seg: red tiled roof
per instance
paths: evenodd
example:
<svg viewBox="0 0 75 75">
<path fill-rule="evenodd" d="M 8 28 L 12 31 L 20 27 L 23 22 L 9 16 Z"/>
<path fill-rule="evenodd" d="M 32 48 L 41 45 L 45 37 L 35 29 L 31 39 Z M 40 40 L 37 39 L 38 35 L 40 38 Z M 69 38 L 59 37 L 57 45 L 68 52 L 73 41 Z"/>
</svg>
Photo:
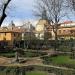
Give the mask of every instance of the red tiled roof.
<svg viewBox="0 0 75 75">
<path fill-rule="evenodd" d="M 72 23 L 74 21 L 65 21 L 62 23 L 69 24 L 67 23 Z"/>
<path fill-rule="evenodd" d="M 25 30 L 24 28 L 17 28 L 15 27 L 11 29 L 6 28 L 6 29 L 1 28 L 0 31 L 0 33 L 8 32 L 12 32 L 13 34 L 13 32 L 17 33 L 21 33 L 26 31 Z"/>
</svg>

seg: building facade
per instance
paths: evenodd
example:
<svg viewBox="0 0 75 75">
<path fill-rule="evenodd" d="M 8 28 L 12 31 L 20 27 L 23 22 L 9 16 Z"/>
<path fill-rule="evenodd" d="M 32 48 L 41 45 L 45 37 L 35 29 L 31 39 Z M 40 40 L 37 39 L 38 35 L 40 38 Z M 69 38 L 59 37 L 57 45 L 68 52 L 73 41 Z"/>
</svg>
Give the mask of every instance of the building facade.
<svg viewBox="0 0 75 75">
<path fill-rule="evenodd" d="M 75 22 L 70 21 L 66 21 L 68 22 L 61 23 L 61 25 L 58 30 L 57 32 L 58 38 L 59 39 L 64 38 L 66 40 L 71 38 L 75 39 Z"/>
<path fill-rule="evenodd" d="M 46 20 L 39 20 L 36 26 L 35 31 L 36 32 L 35 35 L 38 39 L 44 39 L 44 37 L 47 37 L 49 38 L 46 39 L 50 40 L 48 39 L 53 40 L 55 39 L 55 35 L 51 26 L 51 24 L 50 26 Z M 57 35 L 58 39 L 62 39 L 62 38 L 66 40 L 71 38 L 75 39 L 75 22 L 70 21 L 66 21 L 62 23 L 60 23 L 60 25 L 57 30 Z M 48 34 L 50 36 L 48 37 L 47 34 Z"/>
<path fill-rule="evenodd" d="M 44 38 L 48 38 L 51 39 L 52 34 L 51 34 L 52 29 L 50 27 L 47 20 L 39 20 L 36 26 L 36 28 L 35 28 L 35 35 L 38 39 L 44 40 Z M 48 34 L 48 35 L 45 34 Z M 48 36 L 49 35 L 49 36 Z"/>
<path fill-rule="evenodd" d="M 21 40 L 22 38 L 22 34 L 25 30 L 21 28 L 17 27 L 13 25 L 10 27 L 1 27 L 0 30 L 0 45 L 6 47 L 6 46 L 13 47 L 15 46 L 16 42 Z"/>
</svg>

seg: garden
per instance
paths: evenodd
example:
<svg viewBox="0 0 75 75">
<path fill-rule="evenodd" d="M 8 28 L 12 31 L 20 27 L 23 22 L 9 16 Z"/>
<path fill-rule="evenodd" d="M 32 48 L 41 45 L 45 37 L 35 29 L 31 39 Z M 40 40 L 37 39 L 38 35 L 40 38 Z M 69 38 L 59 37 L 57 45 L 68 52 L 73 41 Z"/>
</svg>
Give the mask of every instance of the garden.
<svg viewBox="0 0 75 75">
<path fill-rule="evenodd" d="M 26 75 L 48 75 L 48 72 L 40 71 L 29 71 L 31 72 L 26 72 Z"/>
<path fill-rule="evenodd" d="M 46 55 L 48 54 L 46 52 L 42 52 L 35 50 L 36 51 L 29 50 L 27 51 L 22 51 L 24 52 L 20 51 L 17 53 L 19 53 L 19 57 L 36 57 Z M 9 50 L 5 51 L 1 51 L 0 53 L 0 56 L 7 57 L 7 58 L 11 58 L 15 57 L 15 51 L 13 50 L 7 51 Z"/>
<path fill-rule="evenodd" d="M 51 56 L 48 56 L 42 57 L 43 61 L 44 64 L 53 65 L 63 67 L 74 68 L 75 70 L 75 59 L 73 59 L 68 55 L 55 55 Z"/>
</svg>

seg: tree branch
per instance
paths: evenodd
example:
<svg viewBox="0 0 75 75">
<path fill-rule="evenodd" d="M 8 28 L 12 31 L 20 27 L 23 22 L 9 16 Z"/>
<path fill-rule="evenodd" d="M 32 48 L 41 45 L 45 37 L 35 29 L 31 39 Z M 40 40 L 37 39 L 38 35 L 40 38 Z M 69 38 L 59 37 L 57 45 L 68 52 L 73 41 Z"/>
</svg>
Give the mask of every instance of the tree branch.
<svg viewBox="0 0 75 75">
<path fill-rule="evenodd" d="M 11 0 L 8 0 L 4 5 L 3 9 L 2 10 L 2 14 L 0 18 L 0 26 L 1 26 L 4 20 L 7 16 L 5 12 L 7 7 Z"/>
</svg>

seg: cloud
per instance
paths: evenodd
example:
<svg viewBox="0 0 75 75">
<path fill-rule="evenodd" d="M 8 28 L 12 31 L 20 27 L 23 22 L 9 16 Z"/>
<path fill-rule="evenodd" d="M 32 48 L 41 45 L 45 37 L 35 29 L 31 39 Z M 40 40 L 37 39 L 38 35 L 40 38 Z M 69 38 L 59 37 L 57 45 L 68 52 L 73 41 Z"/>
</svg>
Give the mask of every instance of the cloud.
<svg viewBox="0 0 75 75">
<path fill-rule="evenodd" d="M 33 11 L 34 0 L 12 0 L 9 6 L 11 8 L 7 11 L 8 17 L 12 17 L 11 18 L 13 17 L 22 18 L 30 18 L 33 16 L 32 12 L 33 14 L 32 9 Z M 31 17 L 29 17 L 29 16 L 30 16 Z"/>
<path fill-rule="evenodd" d="M 34 12 L 32 12 L 34 3 L 35 3 L 34 0 L 12 0 L 10 4 L 9 5 L 9 9 L 7 9 L 7 12 L 6 12 L 8 16 L 7 17 L 4 22 L 3 25 L 6 23 L 6 24 L 10 22 L 11 20 L 15 21 L 27 19 L 34 19 L 34 17 L 32 13 Z"/>
<path fill-rule="evenodd" d="M 20 26 L 24 23 L 22 22 L 26 22 L 30 21 L 33 26 L 37 26 L 36 25 L 38 21 L 38 19 L 34 19 L 30 18 L 26 19 L 28 18 L 24 19 L 19 18 L 15 17 L 10 18 L 12 17 L 7 17 L 4 21 L 2 25 L 3 26 L 8 26 L 11 22 L 12 20 L 14 22 L 16 26 Z"/>
</svg>

